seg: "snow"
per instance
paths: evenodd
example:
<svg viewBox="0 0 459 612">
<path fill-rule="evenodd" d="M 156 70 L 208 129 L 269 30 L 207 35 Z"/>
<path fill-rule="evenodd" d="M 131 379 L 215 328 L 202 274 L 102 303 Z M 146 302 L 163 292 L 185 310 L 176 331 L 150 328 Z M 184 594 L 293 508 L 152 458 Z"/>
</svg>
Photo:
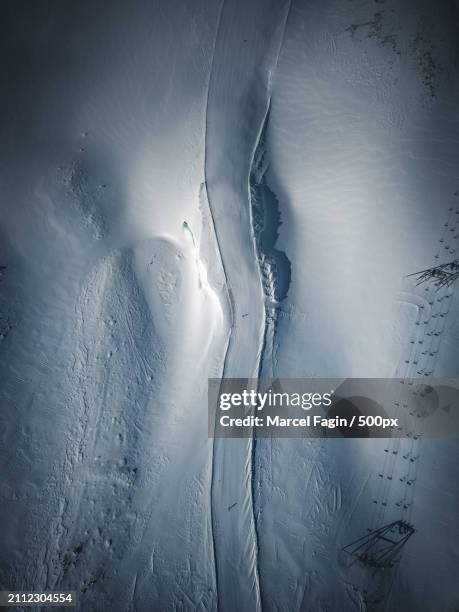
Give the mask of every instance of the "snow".
<svg viewBox="0 0 459 612">
<path fill-rule="evenodd" d="M 435 100 L 419 75 L 414 51 L 396 55 L 391 46 L 380 46 L 374 36 L 351 37 L 345 29 L 352 23 L 365 22 L 372 4 L 356 6 L 353 16 L 340 3 L 308 4 L 294 3 L 275 78 L 266 145 L 270 162 L 268 182 L 279 199 L 283 223 L 278 244 L 292 262 L 292 281 L 284 316 L 279 318 L 276 376 L 416 376 L 417 367 L 405 366 L 404 350 L 414 332 L 420 305 L 426 305 L 423 288 L 415 291 L 403 277 L 412 270 L 422 269 L 421 262 L 432 261 L 457 188 L 457 118 L 452 100 L 457 93 L 457 80 L 448 83 L 442 73 L 452 74 L 453 66 L 445 61 L 452 39 L 445 34 L 435 56 L 443 63 Z M 394 484 L 381 495 L 389 509 L 375 510 L 372 501 L 379 496 L 378 474 L 382 469 L 397 482 L 405 473 L 404 460 L 384 465 L 386 441 L 259 441 L 257 464 L 261 588 L 268 606 L 290 609 L 360 609 L 365 598 L 362 588 L 374 589 L 364 572 L 351 572 L 340 557 L 339 548 L 371 529 L 398 518 L 399 508 L 394 505 L 402 495 L 402 485 Z M 455 557 L 457 489 L 452 483 L 432 494 L 439 472 L 449 472 L 457 460 L 457 445 L 424 440 L 420 447 L 413 507 L 407 512 L 418 531 L 407 547 L 391 587 L 384 589 L 388 609 L 447 609 L 455 599 L 454 574 L 444 570 L 457 564 Z M 420 23 L 427 21 L 431 8 L 425 2 L 410 23 L 401 8 L 397 45 L 409 50 Z M 433 366 L 436 377 L 447 374 L 458 360 L 451 350 Z M 402 456 L 413 442 L 401 441 L 396 450 Z M 457 317 L 457 299 L 450 308 L 448 323 Z M 385 14 L 396 5 L 384 3 Z M 262 579 L 277 574 L 276 582 Z M 384 17 L 383 30 L 390 27 Z"/>
<path fill-rule="evenodd" d="M 455 291 L 425 291 L 405 275 L 454 256 L 459 204 L 456 45 L 458 22 L 456 4 L 385 0 L 308 2 L 298 0 L 139 2 L 90 3 L 5 3 L 2 30 L 2 76 L 7 92 L 1 102 L 1 152 L 0 297 L 0 462 L 3 468 L 0 483 L 0 589 L 76 589 L 79 610 L 453 610 L 459 603 L 454 570 L 458 562 L 458 448 L 455 441 L 415 440 L 208 439 L 207 434 L 207 379 L 222 377 L 414 377 L 418 371 L 437 377 L 457 376 L 458 300 Z M 364 533 L 402 516 L 417 528 L 396 568 L 381 577 L 349 562 L 341 548 Z M 435 348 L 435 356 L 422 355 L 421 341 Z M 367 601 L 377 591 L 383 603 Z"/>
</svg>

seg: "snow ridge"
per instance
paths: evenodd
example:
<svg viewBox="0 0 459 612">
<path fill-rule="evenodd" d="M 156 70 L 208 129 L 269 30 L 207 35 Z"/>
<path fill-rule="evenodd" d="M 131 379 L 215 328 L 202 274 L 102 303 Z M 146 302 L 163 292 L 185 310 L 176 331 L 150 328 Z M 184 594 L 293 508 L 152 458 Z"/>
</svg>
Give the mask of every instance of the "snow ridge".
<svg viewBox="0 0 459 612">
<path fill-rule="evenodd" d="M 209 214 L 211 228 L 215 241 L 216 249 L 225 281 L 225 285 L 226 299 L 229 311 L 230 325 L 224 353 L 222 372 L 222 377 L 224 377 L 227 358 L 232 332 L 234 325 L 234 312 L 233 301 L 219 241 L 215 226 L 215 221 L 212 208 L 210 204 L 209 195 L 207 187 L 207 145 L 208 123 L 208 113 L 210 86 L 214 64 L 216 46 L 221 26 L 223 12 L 225 0 L 221 0 L 218 14 L 215 34 L 213 44 L 211 63 L 206 90 L 206 97 L 204 115 L 205 124 L 204 129 L 204 181 L 201 192 L 202 198 L 206 203 Z M 210 495 L 209 503 L 210 511 L 210 527 L 213 555 L 216 606 L 218 606 L 219 596 L 218 571 L 218 556 L 216 551 L 215 530 L 215 514 L 213 508 L 213 495 L 215 484 L 215 438 L 212 438 L 211 444 L 210 485 L 209 489 Z"/>
<path fill-rule="evenodd" d="M 266 109 L 253 153 L 249 175 L 249 205 L 253 239 L 258 261 L 259 272 L 265 300 L 264 317 L 264 329 L 261 347 L 259 352 L 258 379 L 264 377 L 274 377 L 274 351 L 278 312 L 278 304 L 286 297 L 291 279 L 291 265 L 285 253 L 276 249 L 275 244 L 278 237 L 278 228 L 281 224 L 277 198 L 266 183 L 266 175 L 268 167 L 265 141 L 270 112 L 273 74 L 277 66 L 284 40 L 292 4 L 290 0 L 285 15 L 280 43 L 273 67 L 268 76 L 267 89 L 268 94 Z M 259 562 L 260 553 L 259 522 L 259 513 L 256 507 L 257 490 L 256 473 L 257 447 L 257 439 L 252 437 L 250 458 L 251 496 L 256 556 L 256 573 L 260 603 L 260 610 L 263 610 L 263 595 L 261 585 Z"/>
<path fill-rule="evenodd" d="M 269 105 L 268 105 L 254 154 L 250 174 L 249 200 L 251 214 L 252 232 L 264 299 L 264 328 L 259 356 L 258 378 L 272 378 L 274 374 L 274 351 L 280 301 L 286 297 L 290 283 L 291 265 L 285 253 L 276 249 L 275 244 L 278 237 L 278 228 L 281 224 L 277 199 L 266 183 L 267 164 L 265 142 L 265 136 L 269 118 Z M 257 455 L 257 439 L 253 437 L 251 443 L 251 498 L 256 550 L 256 573 L 259 584 L 260 602 L 260 609 L 263 609 L 263 603 L 259 569 L 259 512 L 256 507 L 257 491 L 256 465 Z"/>
</svg>

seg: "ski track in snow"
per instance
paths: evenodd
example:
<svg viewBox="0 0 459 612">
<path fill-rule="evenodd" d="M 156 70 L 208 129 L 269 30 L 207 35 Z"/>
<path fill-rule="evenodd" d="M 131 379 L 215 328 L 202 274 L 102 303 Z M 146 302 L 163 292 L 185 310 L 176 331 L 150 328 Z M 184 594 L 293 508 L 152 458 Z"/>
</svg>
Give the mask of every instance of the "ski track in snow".
<svg viewBox="0 0 459 612">
<path fill-rule="evenodd" d="M 249 538 L 253 540 L 252 549 L 249 554 L 252 558 L 253 586 L 255 593 L 254 609 L 262 609 L 263 605 L 258 564 L 259 546 L 258 542 L 256 510 L 254 504 L 254 475 L 256 442 L 252 439 L 244 452 L 247 458 L 244 470 L 248 482 L 245 486 L 245 498 L 243 504 L 239 499 L 239 506 L 241 510 L 250 511 L 252 515 L 250 521 L 252 525 Z M 269 109 L 271 81 L 277 63 L 290 10 L 291 3 L 287 2 L 276 54 L 271 64 L 267 69 L 266 97 L 263 102 L 265 106 L 264 112 L 259 121 L 259 129 L 252 146 L 251 158 L 246 171 L 246 186 L 247 192 L 240 195 L 247 204 L 248 216 L 250 223 L 250 236 L 253 241 L 253 253 L 257 258 L 257 250 L 255 244 L 250 192 L 251 188 L 250 181 L 255 155 L 262 135 Z M 242 598 L 238 605 L 234 593 L 228 593 L 228 588 L 222 588 L 218 575 L 222 564 L 219 559 L 227 553 L 219 550 L 219 545 L 214 534 L 213 538 L 216 573 L 217 597 L 219 609 L 234 609 L 235 604 L 241 609 L 246 609 L 248 604 Z M 217 512 L 221 513 L 222 509 L 216 510 L 215 497 L 221 494 L 216 485 L 215 477 L 216 445 L 225 444 L 225 441 L 215 439 L 213 445 L 211 500 L 211 507 L 213 530 L 215 530 Z M 262 330 L 259 342 L 260 347 L 256 356 L 255 371 L 261 372 L 266 320 L 262 324 Z M 236 323 L 235 319 L 236 313 L 232 295 L 230 280 L 225 270 L 225 276 L 229 292 L 228 297 L 231 315 L 231 330 L 234 330 Z M 234 376 L 231 368 L 228 364 L 227 357 L 232 348 L 233 335 L 230 331 L 224 363 L 223 377 L 229 377 Z M 225 269 L 225 260 L 218 236 L 221 231 L 213 215 L 216 238 L 224 271 Z M 221 479 L 225 479 L 225 465 L 218 465 L 222 473 Z M 206 124 L 206 157 L 208 153 L 207 135 L 209 128 Z M 231 459 L 227 457 L 227 469 L 232 470 Z M 207 190 L 209 206 L 212 211 L 212 199 Z M 209 92 L 214 68 L 213 61 L 209 83 Z M 222 3 L 219 27 L 224 7 Z M 259 269 L 260 284 L 262 285 L 261 273 Z M 209 93 L 207 101 L 209 107 Z M 231 507 L 236 507 L 234 502 Z"/>
<path fill-rule="evenodd" d="M 39 6 L 6 11 L 12 32 L 3 31 L 9 96 L 3 99 L 2 216 L 0 251 L 1 457 L 4 474 L 0 485 L 3 550 L 0 579 L 5 589 L 77 589 L 79 610 L 212 610 L 379 611 L 364 590 L 383 591 L 386 609 L 447 609 L 457 606 L 451 569 L 456 562 L 457 448 L 451 443 L 411 440 L 207 440 L 206 378 L 282 376 L 457 374 L 458 296 L 417 289 L 400 278 L 456 247 L 456 235 L 435 253 L 436 225 L 457 201 L 456 46 L 458 10 L 424 3 L 377 0 L 318 3 L 282 0 L 161 2 L 153 8 L 142 0 L 130 7 L 114 1 L 111 12 L 101 16 L 96 3 L 82 2 L 68 20 L 63 3 L 49 13 Z M 339 549 L 366 529 L 402 516 L 419 528 L 399 567 L 387 577 L 373 582 L 366 569 L 350 566 Z M 270 232 L 263 241 L 263 197 L 277 199 Z M 293 262 L 280 283 L 278 262 Z M 459 223 L 449 215 L 442 239 Z M 18 55 L 22 69 L 10 70 L 10 57 Z"/>
</svg>

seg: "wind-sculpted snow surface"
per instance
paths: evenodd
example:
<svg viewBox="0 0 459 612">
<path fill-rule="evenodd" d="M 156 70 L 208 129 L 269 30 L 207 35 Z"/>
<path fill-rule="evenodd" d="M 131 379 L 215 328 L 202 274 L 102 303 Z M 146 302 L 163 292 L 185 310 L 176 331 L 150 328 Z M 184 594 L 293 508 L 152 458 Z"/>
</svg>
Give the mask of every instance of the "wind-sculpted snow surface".
<svg viewBox="0 0 459 612">
<path fill-rule="evenodd" d="M 422 263 L 450 257 L 457 245 L 457 198 L 458 130 L 456 106 L 458 86 L 455 58 L 456 25 L 449 21 L 447 5 L 438 13 L 435 3 L 388 3 L 293 3 L 274 82 L 266 148 L 270 163 L 266 179 L 279 198 L 283 223 L 278 243 L 292 263 L 292 283 L 277 329 L 276 376 L 394 376 L 457 375 L 458 355 L 450 344 L 458 309 L 457 296 L 416 288 L 403 277 Z M 459 600 L 453 574 L 446 569 L 457 565 L 458 534 L 455 516 L 459 493 L 456 486 L 457 444 L 413 440 L 387 441 L 257 441 L 256 479 L 261 590 L 272 609 L 333 610 L 452 610 Z M 383 574 L 351 565 L 339 549 L 367 532 L 404 516 L 417 529 L 395 570 Z M 431 75 L 426 79 L 424 59 L 432 50 Z M 422 62 L 416 49 L 420 39 L 424 48 Z"/>
<path fill-rule="evenodd" d="M 3 123 L 2 187 L 1 378 L 1 587 L 7 589 L 76 589 L 79 610 L 216 609 L 216 594 L 210 514 L 211 444 L 207 437 L 207 378 L 221 375 L 229 330 L 224 279 L 210 212 L 203 194 L 205 104 L 219 8 L 203 3 L 169 3 L 154 7 L 141 1 L 134 6 L 85 2 L 78 4 L 63 3 L 4 5 L 9 30 L 1 32 L 8 62 L 2 65 L 3 82 L 9 82 L 9 98 L 2 98 Z M 15 79 L 8 78 L 12 63 L 17 62 Z"/>
<path fill-rule="evenodd" d="M 20 2 L 3 2 L 1 74 L 8 94 L 1 98 L 0 387 L 0 589 L 76 590 L 78 610 L 314 611 L 455 610 L 459 605 L 455 576 L 459 536 L 457 522 L 459 450 L 456 443 L 422 440 L 422 417 L 410 440 L 208 439 L 207 386 L 208 377 L 457 377 L 458 302 L 454 288 L 417 287 L 406 275 L 455 258 L 459 235 L 457 32 L 459 23 L 457 2 L 375 0 L 322 2 L 299 0 L 112 2 Z M 416 528 L 394 569 L 378 573 L 349 559 L 341 548 L 372 530 L 403 518 Z"/>
</svg>

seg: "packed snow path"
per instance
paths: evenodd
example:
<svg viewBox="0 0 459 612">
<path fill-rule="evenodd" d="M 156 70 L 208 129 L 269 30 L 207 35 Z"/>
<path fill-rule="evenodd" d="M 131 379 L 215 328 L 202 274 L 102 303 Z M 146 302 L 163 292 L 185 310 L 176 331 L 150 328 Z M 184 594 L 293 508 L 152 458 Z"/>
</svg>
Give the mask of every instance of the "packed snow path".
<svg viewBox="0 0 459 612">
<path fill-rule="evenodd" d="M 222 376 L 336 377 L 365 376 L 457 376 L 458 292 L 433 293 L 404 280 L 405 275 L 454 256 L 457 224 L 458 162 L 457 2 L 375 0 L 314 2 L 303 0 L 111 2 L 109 12 L 103 2 L 6 2 L 3 7 L 1 72 L 8 91 L 1 101 L 0 337 L 1 587 L 11 589 L 77 589 L 79 610 L 345 611 L 372 610 L 367 594 L 382 587 L 388 609 L 436 611 L 458 607 L 454 568 L 457 564 L 458 447 L 453 441 L 305 440 L 209 440 L 207 436 L 207 378 Z M 340 549 L 368 529 L 404 516 L 417 527 L 396 570 L 383 585 L 345 563 Z M 280 290 L 257 231 L 257 198 L 276 197 L 276 231 L 269 235 L 268 251 L 290 263 L 288 291 Z"/>
</svg>

